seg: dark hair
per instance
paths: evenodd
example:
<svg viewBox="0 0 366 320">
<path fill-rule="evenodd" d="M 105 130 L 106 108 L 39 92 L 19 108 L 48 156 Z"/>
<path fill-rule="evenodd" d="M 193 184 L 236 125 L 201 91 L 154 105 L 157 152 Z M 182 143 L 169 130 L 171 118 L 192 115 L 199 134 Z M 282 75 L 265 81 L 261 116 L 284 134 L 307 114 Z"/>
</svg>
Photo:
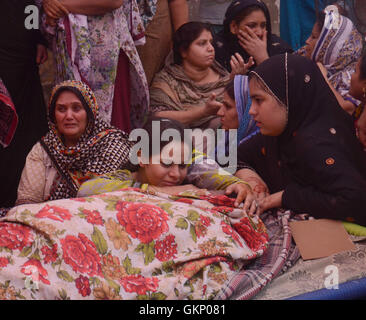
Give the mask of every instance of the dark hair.
<svg viewBox="0 0 366 320">
<path fill-rule="evenodd" d="M 234 79 L 233 79 L 226 85 L 225 90 L 225 91 L 231 99 L 235 101 L 235 94 L 234 83 Z"/>
<path fill-rule="evenodd" d="M 60 87 L 53 96 L 51 102 L 50 101 L 49 114 L 49 118 L 52 123 L 55 123 L 55 109 L 56 103 L 59 97 L 63 92 L 67 91 L 71 92 L 76 95 L 78 99 L 79 99 L 83 106 L 86 111 L 88 119 L 88 123 L 95 121 L 94 120 L 94 116 L 92 111 L 88 104 L 86 102 L 81 92 L 74 87 L 64 86 L 66 87 Z"/>
<path fill-rule="evenodd" d="M 209 25 L 201 22 L 192 21 L 184 24 L 174 33 L 173 38 L 173 46 L 174 64 L 182 64 L 183 60 L 182 55 L 181 57 L 181 52 L 187 50 L 194 40 L 196 40 L 204 30 L 211 32 L 211 29 Z"/>
<path fill-rule="evenodd" d="M 362 80 L 366 79 L 366 52 L 364 52 L 364 53 L 360 59 L 360 79 Z"/>
<path fill-rule="evenodd" d="M 160 151 L 167 145 L 175 139 L 172 137 L 167 141 L 162 141 L 161 138 L 163 132 L 167 129 L 175 129 L 179 133 L 181 142 L 184 142 L 184 132 L 185 126 L 176 120 L 158 117 L 153 115 L 150 115 L 142 128 L 148 133 L 149 139 L 149 157 L 155 154 L 152 151 L 156 150 Z M 160 127 L 159 131 L 153 130 L 153 124 L 158 122 L 160 123 Z M 153 148 L 153 143 L 157 142 L 159 143 L 158 147 Z M 157 135 L 159 136 L 153 136 L 153 134 Z"/>
<path fill-rule="evenodd" d="M 232 21 L 234 21 L 238 26 L 242 20 L 248 16 L 253 12 L 260 10 L 261 11 L 265 14 L 265 13 L 261 7 L 257 5 L 253 5 L 251 6 L 246 8 L 233 18 Z"/>
</svg>

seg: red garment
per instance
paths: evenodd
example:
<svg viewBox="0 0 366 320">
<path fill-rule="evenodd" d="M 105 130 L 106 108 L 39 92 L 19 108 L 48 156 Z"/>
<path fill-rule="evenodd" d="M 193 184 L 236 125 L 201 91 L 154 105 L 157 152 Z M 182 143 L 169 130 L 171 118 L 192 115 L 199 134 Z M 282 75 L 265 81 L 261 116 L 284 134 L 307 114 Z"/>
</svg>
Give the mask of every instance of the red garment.
<svg viewBox="0 0 366 320">
<path fill-rule="evenodd" d="M 1 79 L 0 80 L 0 143 L 3 147 L 7 147 L 10 143 L 14 135 L 18 122 L 18 118 L 15 107 L 10 96 Z"/>
<path fill-rule="evenodd" d="M 118 63 L 117 72 L 115 83 L 112 114 L 111 124 L 116 127 L 127 133 L 130 133 L 131 129 L 130 113 L 131 107 L 131 95 L 130 72 L 129 59 L 122 49 L 120 52 Z"/>
</svg>

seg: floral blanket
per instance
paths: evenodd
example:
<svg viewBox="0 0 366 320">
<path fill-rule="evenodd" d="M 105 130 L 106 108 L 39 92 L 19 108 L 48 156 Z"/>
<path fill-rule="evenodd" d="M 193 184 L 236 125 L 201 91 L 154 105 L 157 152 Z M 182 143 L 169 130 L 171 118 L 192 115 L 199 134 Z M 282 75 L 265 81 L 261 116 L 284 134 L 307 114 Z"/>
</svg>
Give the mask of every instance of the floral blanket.
<svg viewBox="0 0 366 320">
<path fill-rule="evenodd" d="M 233 208 L 233 200 L 225 196 L 209 194 L 171 197 L 165 194 L 148 194 L 138 189 L 128 188 L 123 190 L 85 198 L 59 200 L 38 204 L 24 205 L 13 208 L 6 216 L 0 219 L 0 299 L 200 299 L 214 299 L 233 277 L 249 263 L 264 254 L 268 246 L 268 235 L 262 221 L 258 217 L 250 218 L 240 209 Z"/>
</svg>

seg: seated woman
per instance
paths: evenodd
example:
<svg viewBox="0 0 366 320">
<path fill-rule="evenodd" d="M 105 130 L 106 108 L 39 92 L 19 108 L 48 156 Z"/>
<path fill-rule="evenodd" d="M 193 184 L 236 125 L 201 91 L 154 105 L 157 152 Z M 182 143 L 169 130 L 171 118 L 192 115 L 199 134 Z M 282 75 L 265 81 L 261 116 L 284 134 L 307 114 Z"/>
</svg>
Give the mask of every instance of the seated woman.
<svg viewBox="0 0 366 320">
<path fill-rule="evenodd" d="M 27 157 L 19 185 L 16 205 L 27 203 L 37 203 L 55 199 L 69 198 L 76 196 L 80 184 L 92 174 L 103 174 L 124 167 L 128 162 L 128 155 L 132 143 L 128 141 L 128 135 L 121 131 L 112 127 L 99 118 L 98 107 L 94 94 L 88 86 L 82 82 L 76 81 L 65 81 L 55 87 L 51 94 L 49 109 L 49 131 L 32 149 Z"/>
<path fill-rule="evenodd" d="M 255 124 L 255 122 L 249 113 L 251 102 L 249 95 L 249 82 L 247 76 L 240 75 L 236 75 L 234 79 L 226 86 L 223 103 L 217 113 L 217 114 L 221 119 L 221 129 L 228 130 L 237 130 L 237 140 L 230 139 L 229 134 L 225 134 L 225 142 L 218 142 L 216 149 L 216 161 L 220 163 L 217 157 L 224 152 L 228 155 L 230 147 L 238 148 L 242 142 L 243 143 L 254 136 L 259 132 L 259 128 Z M 235 176 L 245 181 L 250 185 L 257 200 L 261 199 L 269 195 L 267 185 L 255 171 L 255 170 L 246 164 L 239 161 L 236 168 L 230 172 L 235 172 Z"/>
<path fill-rule="evenodd" d="M 109 174 L 97 177 L 84 182 L 79 189 L 78 196 L 82 197 L 119 190 L 131 186 L 140 188 L 145 190 L 162 192 L 174 195 L 189 190 L 198 190 L 198 188 L 189 183 L 198 175 L 201 180 L 200 188 L 224 190 L 227 195 L 234 193 L 238 195 L 235 205 L 237 207 L 244 198 L 245 200 L 243 208 L 250 213 L 254 213 L 255 209 L 255 205 L 253 193 L 249 185 L 245 182 L 230 175 L 225 178 L 225 183 L 216 184 L 216 180 L 222 180 L 226 175 L 217 174 L 215 162 L 213 166 L 207 162 L 205 166 L 201 166 L 199 170 L 192 170 L 192 140 L 184 136 L 184 128 L 179 122 L 174 120 L 155 117 L 150 117 L 144 127 L 149 137 L 149 145 L 139 149 L 137 154 L 139 163 L 136 169 L 128 170 L 118 170 Z M 155 123 L 159 123 L 159 138 L 165 130 L 176 130 L 183 139 L 177 140 L 171 139 L 168 141 L 157 140 L 161 145 L 153 145 L 156 139 L 151 139 L 154 131 L 153 127 Z M 193 158 L 198 155 L 195 151 Z"/>
<path fill-rule="evenodd" d="M 247 63 L 251 57 L 254 58 L 255 65 L 258 65 L 269 57 L 278 54 L 286 52 L 293 52 L 292 48 L 284 41 L 271 32 L 271 21 L 269 12 L 267 7 L 262 1 L 252 0 L 234 0 L 226 10 L 224 22 L 224 30 L 215 36 L 214 45 L 216 52 L 216 60 L 230 72 L 232 68 L 231 63 L 232 56 L 239 54 Z"/>
<path fill-rule="evenodd" d="M 349 94 L 361 102 L 355 113 L 355 116 L 357 119 L 356 125 L 358 138 L 366 150 L 366 113 L 365 109 L 366 101 L 366 54 L 364 54 L 359 60 L 356 66 L 356 69 L 351 78 L 351 82 Z"/>
<path fill-rule="evenodd" d="M 151 86 L 150 97 L 150 107 L 155 116 L 168 118 L 176 120 L 191 128 L 199 128 L 204 129 L 209 128 L 216 129 L 219 125 L 219 118 L 215 115 L 220 105 L 225 87 L 230 80 L 230 74 L 215 61 L 215 50 L 212 45 L 212 35 L 208 26 L 199 22 L 189 22 L 180 27 L 173 36 L 173 45 L 174 63 L 167 63 L 161 72 L 156 75 Z M 236 65 L 240 65 L 240 61 L 236 60 Z M 203 148 L 199 150 L 204 152 L 207 150 Z M 241 72 L 246 72 L 246 70 L 241 70 Z"/>
<path fill-rule="evenodd" d="M 356 136 L 352 119 L 339 105 L 334 95 L 322 76 L 321 72 L 315 63 L 302 56 L 284 54 L 270 58 L 251 72 L 249 85 L 252 104 L 249 113 L 254 119 L 261 132 L 246 143 L 241 144 L 238 151 L 238 159 L 252 166 L 267 183 L 272 194 L 259 202 L 259 214 L 271 208 L 282 207 L 298 213 L 307 213 L 317 218 L 324 218 L 353 221 L 366 226 L 366 157 Z"/>
<path fill-rule="evenodd" d="M 350 86 L 351 75 L 354 72 L 357 61 L 361 55 L 362 49 L 362 37 L 350 19 L 340 14 L 337 7 L 332 5 L 327 7 L 320 13 L 314 26 L 311 34 L 306 41 L 306 45 L 297 51 L 297 53 L 308 57 L 319 64 L 325 78 L 336 96 L 339 103 L 344 110 L 351 114 L 354 112 L 359 102 L 352 98 L 348 93 Z"/>
</svg>

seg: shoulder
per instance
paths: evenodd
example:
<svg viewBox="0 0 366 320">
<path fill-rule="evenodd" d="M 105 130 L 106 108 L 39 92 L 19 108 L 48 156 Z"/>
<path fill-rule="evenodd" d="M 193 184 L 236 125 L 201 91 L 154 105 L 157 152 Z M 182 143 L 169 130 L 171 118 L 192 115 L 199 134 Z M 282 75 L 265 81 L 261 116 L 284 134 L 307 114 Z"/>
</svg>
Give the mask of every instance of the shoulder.
<svg viewBox="0 0 366 320">
<path fill-rule="evenodd" d="M 176 78 L 175 74 L 183 72 L 180 72 L 181 67 L 179 65 L 173 64 L 166 64 L 159 72 L 155 74 L 151 87 L 152 90 L 153 88 L 161 83 L 169 83 Z"/>
<path fill-rule="evenodd" d="M 29 159 L 35 161 L 45 162 L 49 157 L 47 153 L 43 147 L 42 146 L 40 142 L 37 142 L 32 148 L 28 154 L 27 159 Z"/>
<path fill-rule="evenodd" d="M 349 150 L 348 146 L 342 144 L 342 137 L 337 137 L 337 132 L 335 128 L 330 128 L 328 132 L 324 131 L 321 135 L 317 132 L 311 133 L 306 132 L 297 134 L 294 138 L 289 147 L 287 152 L 293 160 L 297 167 L 305 172 L 313 175 L 314 179 L 320 178 L 325 175 L 334 175 L 334 178 L 339 177 L 352 172 L 356 175 L 361 175 L 361 174 L 352 154 L 352 150 Z"/>
</svg>

